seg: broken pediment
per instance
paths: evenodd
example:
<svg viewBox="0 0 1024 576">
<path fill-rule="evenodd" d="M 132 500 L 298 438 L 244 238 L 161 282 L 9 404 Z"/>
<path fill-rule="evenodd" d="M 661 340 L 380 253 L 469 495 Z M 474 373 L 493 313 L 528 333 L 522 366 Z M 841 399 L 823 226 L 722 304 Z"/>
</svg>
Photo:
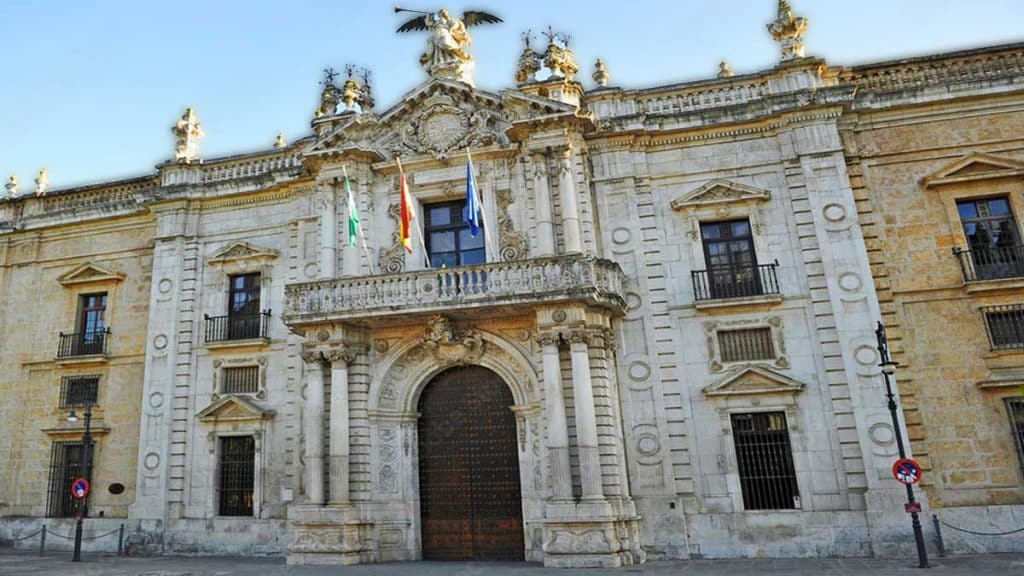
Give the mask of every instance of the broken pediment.
<svg viewBox="0 0 1024 576">
<path fill-rule="evenodd" d="M 202 422 L 228 422 L 259 421 L 272 418 L 275 412 L 261 407 L 246 398 L 233 395 L 226 395 L 216 400 L 197 414 L 196 419 Z"/>
<path fill-rule="evenodd" d="M 800 392 L 805 388 L 804 384 L 772 370 L 758 366 L 749 366 L 704 388 L 702 393 L 706 396 L 741 396 L 775 394 L 795 394 Z"/>
<path fill-rule="evenodd" d="M 752 186 L 723 179 L 715 179 L 708 182 L 694 190 L 675 199 L 671 203 L 671 207 L 676 210 L 688 208 L 733 203 L 756 201 L 766 201 L 770 199 L 770 191 Z"/>
<path fill-rule="evenodd" d="M 78 266 L 70 271 L 63 274 L 57 278 L 58 282 L 66 286 L 85 283 L 100 282 L 108 282 L 106 281 L 118 282 L 124 279 L 124 275 L 109 268 L 93 263 L 87 263 Z"/>
<path fill-rule="evenodd" d="M 279 252 L 273 249 L 263 248 L 244 241 L 233 241 L 211 254 L 207 258 L 207 262 L 213 265 L 230 263 L 235 262 L 250 262 L 263 264 L 267 264 L 272 260 L 278 257 Z"/>
<path fill-rule="evenodd" d="M 942 185 L 1002 178 L 1024 178 L 1024 162 L 983 153 L 972 153 L 935 171 L 922 179 L 922 183 L 928 188 Z"/>
<path fill-rule="evenodd" d="M 576 115 L 578 109 L 567 104 L 514 91 L 506 91 L 496 94 L 480 90 L 460 82 L 438 78 L 432 78 L 403 97 L 401 101 L 380 115 L 345 113 L 331 119 L 334 124 L 306 149 L 304 156 L 332 156 L 350 152 L 360 152 L 376 161 L 391 157 L 429 155 L 442 160 L 455 155 L 467 147 L 506 146 L 510 144 L 509 130 L 517 122 L 563 115 Z"/>
</svg>

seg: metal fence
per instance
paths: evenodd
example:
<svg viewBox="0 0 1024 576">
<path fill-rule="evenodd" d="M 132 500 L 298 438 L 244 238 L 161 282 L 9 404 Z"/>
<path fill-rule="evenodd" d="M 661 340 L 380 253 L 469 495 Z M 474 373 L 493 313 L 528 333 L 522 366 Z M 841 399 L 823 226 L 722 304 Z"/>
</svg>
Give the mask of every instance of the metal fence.
<svg viewBox="0 0 1024 576">
<path fill-rule="evenodd" d="M 706 270 L 692 271 L 691 274 L 696 301 L 704 300 L 747 297 L 780 293 L 777 277 L 778 262 L 770 264 L 739 266 L 712 267 Z"/>
</svg>

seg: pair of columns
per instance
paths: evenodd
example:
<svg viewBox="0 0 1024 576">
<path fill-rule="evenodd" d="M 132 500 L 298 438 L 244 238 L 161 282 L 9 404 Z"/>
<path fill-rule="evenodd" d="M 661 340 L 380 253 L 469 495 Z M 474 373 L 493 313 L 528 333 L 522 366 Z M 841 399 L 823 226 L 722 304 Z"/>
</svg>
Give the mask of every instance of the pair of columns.
<svg viewBox="0 0 1024 576">
<path fill-rule="evenodd" d="M 562 217 L 563 235 L 565 254 L 582 253 L 582 237 L 579 218 L 578 197 L 576 190 L 575 176 L 572 164 L 573 155 L 571 147 L 566 147 L 558 151 L 558 172 Z M 536 243 L 537 257 L 553 256 L 555 252 L 555 240 L 550 185 L 549 187 L 547 155 L 539 154 L 533 158 L 533 172 L 537 237 Z"/>
<path fill-rule="evenodd" d="M 590 368 L 589 343 L 594 334 L 584 329 L 575 329 L 562 334 L 555 332 L 542 333 L 539 339 L 542 348 L 545 403 L 548 419 L 547 446 L 551 461 L 553 499 L 568 500 L 573 499 L 569 457 L 569 440 L 565 406 L 562 388 L 561 365 L 559 353 L 559 339 L 565 336 L 569 344 L 573 390 L 576 439 L 579 457 L 581 496 L 583 500 L 600 500 L 604 498 L 599 454 L 599 446 L 592 378 Z"/>
<path fill-rule="evenodd" d="M 350 441 L 349 436 L 349 381 L 348 366 L 355 358 L 356 352 L 345 344 L 321 349 L 308 349 L 302 352 L 307 380 L 306 393 L 306 417 L 304 421 L 306 482 L 305 490 L 311 504 L 321 505 L 326 503 L 325 499 L 323 474 L 325 469 L 324 439 L 322 431 L 325 401 L 324 386 L 324 361 L 329 364 L 331 379 L 330 409 L 331 417 L 329 425 L 330 453 L 327 457 L 330 473 L 329 501 L 333 504 L 345 504 L 350 501 L 349 482 Z"/>
</svg>

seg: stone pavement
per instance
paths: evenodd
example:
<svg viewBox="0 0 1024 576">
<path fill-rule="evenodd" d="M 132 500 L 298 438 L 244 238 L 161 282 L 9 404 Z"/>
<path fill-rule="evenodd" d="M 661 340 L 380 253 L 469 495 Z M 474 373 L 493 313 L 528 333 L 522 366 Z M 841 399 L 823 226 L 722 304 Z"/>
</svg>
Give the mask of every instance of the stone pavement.
<svg viewBox="0 0 1024 576">
<path fill-rule="evenodd" d="M 1024 554 L 945 558 L 933 558 L 931 570 L 923 571 L 916 568 L 916 560 L 835 559 L 694 560 L 686 562 L 651 562 L 642 566 L 606 570 L 546 569 L 536 564 L 510 563 L 452 563 L 430 562 L 381 564 L 344 567 L 288 567 L 282 558 L 166 557 L 147 558 L 86 555 L 80 564 L 70 563 L 70 552 L 48 552 L 46 557 L 0 548 L 0 575 L 11 576 L 313 576 L 497 576 L 501 575 L 528 576 L 550 575 L 571 576 L 601 572 L 611 575 L 639 573 L 652 576 L 756 574 L 762 576 L 893 574 L 968 574 L 972 576 L 1003 575 L 1024 576 Z"/>
</svg>

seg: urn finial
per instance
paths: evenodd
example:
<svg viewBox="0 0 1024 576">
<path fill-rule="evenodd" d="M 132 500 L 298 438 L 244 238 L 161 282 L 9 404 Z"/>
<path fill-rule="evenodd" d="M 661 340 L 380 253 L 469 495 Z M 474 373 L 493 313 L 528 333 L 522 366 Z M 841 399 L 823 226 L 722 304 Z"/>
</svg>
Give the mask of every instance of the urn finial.
<svg viewBox="0 0 1024 576">
<path fill-rule="evenodd" d="M 606 87 L 610 79 L 610 75 L 605 64 L 601 58 L 597 58 L 594 64 L 594 71 L 592 77 L 596 84 L 600 87 Z"/>
<path fill-rule="evenodd" d="M 190 163 L 198 160 L 199 142 L 203 135 L 200 124 L 193 108 L 188 107 L 182 117 L 171 129 L 176 138 L 174 161 L 182 163 Z"/>
<path fill-rule="evenodd" d="M 767 26 L 769 32 L 775 41 L 780 44 L 782 61 L 786 61 L 804 57 L 804 37 L 809 23 L 805 17 L 794 16 L 791 6 L 787 0 L 779 0 L 776 19 Z"/>
</svg>

